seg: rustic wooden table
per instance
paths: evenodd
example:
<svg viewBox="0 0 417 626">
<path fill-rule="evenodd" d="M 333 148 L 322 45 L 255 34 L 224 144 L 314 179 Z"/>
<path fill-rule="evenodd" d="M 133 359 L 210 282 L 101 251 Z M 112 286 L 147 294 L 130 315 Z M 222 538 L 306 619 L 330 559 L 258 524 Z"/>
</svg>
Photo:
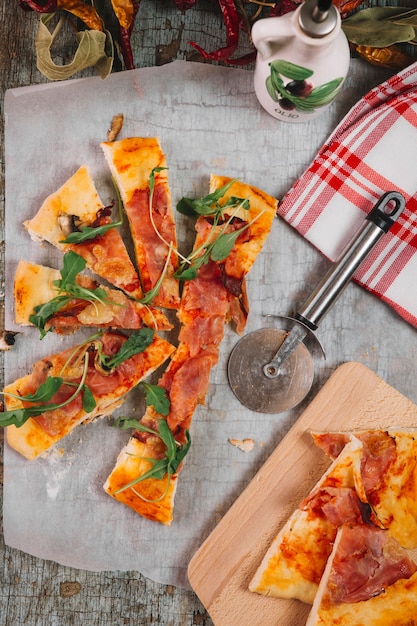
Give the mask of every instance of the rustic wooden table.
<svg viewBox="0 0 417 626">
<path fill-rule="evenodd" d="M 190 591 L 160 585 L 134 571 L 94 573 L 76 570 L 41 560 L 7 547 L 0 543 L 2 553 L 0 576 L 0 624 L 7 626 L 75 625 L 102 626 L 120 624 L 131 625 L 209 626 L 212 622 L 197 597 Z M 182 13 L 176 10 L 171 0 L 143 0 L 132 40 L 136 67 L 160 65 L 176 59 L 198 60 L 198 55 L 188 45 L 188 40 L 195 40 L 208 49 L 215 49 L 225 44 L 221 17 L 215 3 L 208 0 L 197 3 L 198 8 Z M 34 14 L 23 12 L 17 5 L 17 0 L 1 0 L 0 5 L 0 50 L 1 111 L 2 115 L 0 143 L 1 147 L 0 212 L 2 225 L 4 217 L 4 150 L 3 97 L 6 89 L 47 82 L 37 69 L 34 56 L 34 42 L 38 18 Z M 404 393 L 417 400 L 412 372 L 413 349 L 408 347 L 412 333 L 403 322 L 388 312 L 386 316 L 394 331 L 403 334 L 397 344 L 394 363 L 389 364 L 389 356 L 384 353 L 378 362 L 375 354 L 364 355 L 362 360 Z M 337 335 L 340 329 L 349 332 L 350 317 L 341 318 L 342 313 L 335 313 L 323 330 L 330 336 L 334 328 L 336 340 L 330 355 L 346 353 L 342 335 Z M 358 287 L 344 296 L 354 308 L 361 309 L 362 291 Z M 57 45 L 56 54 L 64 64 L 71 59 L 71 45 Z M 387 329 L 371 329 L 370 346 L 384 339 Z M 4 267 L 4 236 L 1 232 L 0 265 Z M 1 294 L 4 290 L 4 269 L 1 273 Z M 334 368 L 337 360 L 330 358 L 328 368 Z M 402 346 L 406 352 L 402 364 L 400 358 Z M 87 70 L 77 76 L 88 76 L 93 73 Z M 4 371 L 0 354 L 0 372 Z"/>
</svg>

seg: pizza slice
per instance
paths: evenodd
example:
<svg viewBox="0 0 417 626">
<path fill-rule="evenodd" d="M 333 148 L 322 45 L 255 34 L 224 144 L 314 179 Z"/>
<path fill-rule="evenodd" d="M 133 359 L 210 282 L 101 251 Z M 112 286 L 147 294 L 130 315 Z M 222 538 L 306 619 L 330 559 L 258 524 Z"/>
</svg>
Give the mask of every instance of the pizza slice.
<svg viewBox="0 0 417 626">
<path fill-rule="evenodd" d="M 64 252 L 72 250 L 85 259 L 88 268 L 96 274 L 114 286 L 124 291 L 130 296 L 139 299 L 144 297 L 138 275 L 129 256 L 124 242 L 117 227 L 121 223 L 112 221 L 112 208 L 102 204 L 87 166 L 83 165 L 55 192 L 46 198 L 36 215 L 23 224 L 34 241 L 46 241 Z"/>
<path fill-rule="evenodd" d="M 264 595 L 285 598 L 293 598 L 308 603 L 313 602 L 339 527 L 346 523 L 360 525 L 366 523 L 366 511 L 356 494 L 354 488 L 354 472 L 360 458 L 362 446 L 358 439 L 347 444 L 310 493 L 288 519 L 271 544 L 250 583 L 249 590 Z"/>
<path fill-rule="evenodd" d="M 174 352 L 174 347 L 156 335 L 152 329 L 143 328 L 128 336 L 119 331 L 107 330 L 96 335 L 82 344 L 44 358 L 36 362 L 31 373 L 6 386 L 3 391 L 6 409 L 0 416 L 0 425 L 6 427 L 8 445 L 31 461 L 48 450 L 78 425 L 112 413 L 125 399 L 127 393 L 136 385 L 161 365 Z"/>
<path fill-rule="evenodd" d="M 324 449 L 336 451 L 346 441 L 354 437 L 362 441 L 362 452 L 359 470 L 356 476 L 355 487 L 360 499 L 371 507 L 371 518 L 374 524 L 389 530 L 390 534 L 405 548 L 412 549 L 417 548 L 417 502 L 415 496 L 417 489 L 417 430 L 397 429 L 390 429 L 384 430 L 367 430 L 348 433 L 337 433 L 315 434 L 315 442 Z"/>
<path fill-rule="evenodd" d="M 161 455 L 161 440 L 154 434 L 165 422 L 176 443 L 180 457 L 189 446 L 189 432 L 193 415 L 198 405 L 204 404 L 209 386 L 211 371 L 218 361 L 219 347 L 223 338 L 225 325 L 230 319 L 231 304 L 239 300 L 245 278 L 268 236 L 276 213 L 277 201 L 258 189 L 228 178 L 213 176 L 203 213 L 197 217 L 195 245 L 189 259 L 178 270 L 184 284 L 178 317 L 181 323 L 179 345 L 158 384 L 168 399 L 168 410 L 162 414 L 153 406 L 148 406 L 140 426 L 151 429 L 152 433 L 136 430 L 119 456 L 115 466 L 104 486 L 105 491 L 143 516 L 169 525 L 173 518 L 175 486 L 183 462 L 176 465 L 170 477 L 170 489 L 157 477 L 143 479 L 150 466 L 140 462 L 140 456 L 157 461 Z M 135 450 L 136 462 L 132 461 L 131 449 Z M 194 203 L 187 201 L 187 206 Z"/>
<path fill-rule="evenodd" d="M 127 297 L 124 292 L 101 285 L 88 276 L 79 273 L 84 267 L 84 259 L 70 251 L 64 255 L 64 262 L 62 271 L 20 259 L 15 273 L 14 286 L 15 322 L 21 325 L 34 325 L 38 327 L 43 337 L 49 330 L 61 334 L 71 334 L 81 327 L 114 328 L 136 330 L 146 325 L 158 331 L 169 330 L 173 327 L 162 311 Z"/>
<path fill-rule="evenodd" d="M 154 305 L 166 308 L 178 309 L 180 300 L 179 283 L 174 274 L 178 267 L 177 242 L 175 224 L 168 181 L 168 174 L 165 156 L 157 138 L 130 137 L 112 142 L 105 142 L 101 144 L 105 157 L 120 193 L 129 222 L 139 273 L 145 293 L 150 292 L 159 284 L 158 292 L 152 300 Z"/>
<path fill-rule="evenodd" d="M 370 525 L 355 527 L 344 525 L 339 530 L 319 586 L 306 626 L 379 626 L 412 626 L 417 624 L 417 566 L 409 557 L 407 553 L 390 535 L 387 531 Z"/>
</svg>

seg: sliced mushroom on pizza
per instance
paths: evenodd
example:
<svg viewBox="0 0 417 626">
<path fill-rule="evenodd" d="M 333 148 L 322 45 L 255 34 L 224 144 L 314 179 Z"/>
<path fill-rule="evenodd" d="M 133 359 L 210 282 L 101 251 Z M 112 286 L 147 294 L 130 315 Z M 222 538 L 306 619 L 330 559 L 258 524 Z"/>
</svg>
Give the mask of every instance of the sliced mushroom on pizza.
<svg viewBox="0 0 417 626">
<path fill-rule="evenodd" d="M 86 260 L 88 268 L 101 278 L 135 298 L 139 299 L 144 297 L 138 274 L 130 258 L 124 241 L 118 229 L 119 222 L 112 220 L 112 207 L 105 207 L 101 201 L 87 166 L 83 165 L 56 191 L 47 197 L 34 217 L 24 222 L 25 227 L 34 241 L 46 241 L 64 252 L 71 250 Z"/>
<path fill-rule="evenodd" d="M 22 260 L 18 264 L 15 274 L 14 285 L 15 323 L 23 325 L 36 325 L 43 337 L 49 330 L 59 334 L 70 334 L 82 327 L 92 327 L 101 328 L 106 327 L 135 330 L 147 325 L 157 331 L 171 330 L 173 326 L 162 311 L 151 306 L 142 304 L 138 301 L 130 298 L 122 291 L 102 285 L 87 275 L 80 273 L 84 267 L 85 260 L 71 251 L 64 255 L 63 269 L 59 270 Z"/>
</svg>

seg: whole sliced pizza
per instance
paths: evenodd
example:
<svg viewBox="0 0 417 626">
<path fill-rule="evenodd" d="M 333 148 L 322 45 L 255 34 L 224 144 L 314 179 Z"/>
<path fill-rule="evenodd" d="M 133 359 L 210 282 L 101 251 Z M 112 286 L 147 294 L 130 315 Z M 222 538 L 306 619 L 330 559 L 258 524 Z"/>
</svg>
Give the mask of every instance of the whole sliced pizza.
<svg viewBox="0 0 417 626">
<path fill-rule="evenodd" d="M 158 138 L 130 137 L 100 144 L 115 186 L 115 202 L 104 207 L 87 165 L 82 165 L 58 190 L 48 196 L 34 216 L 23 223 L 33 242 L 49 243 L 62 252 L 62 268 L 53 268 L 21 260 L 17 267 L 14 281 L 15 321 L 22 326 L 38 328 L 43 339 L 50 331 L 65 336 L 81 328 L 97 331 L 87 341 L 36 361 L 31 372 L 5 387 L 6 410 L 0 418 L 0 424 L 7 427 L 8 444 L 30 460 L 45 452 L 80 424 L 114 412 L 138 383 L 143 381 L 147 408 L 141 420 L 115 420 L 122 428 L 131 430 L 104 487 L 107 493 L 149 519 L 169 525 L 173 519 L 174 497 L 178 476 L 191 443 L 191 421 L 197 406 L 204 404 L 212 370 L 217 362 L 226 324 L 233 323 L 238 334 L 244 331 L 249 309 L 245 278 L 265 243 L 276 215 L 277 201 L 259 189 L 234 179 L 212 175 L 206 198 L 184 198 L 176 205 L 179 212 L 194 221 L 196 234 L 193 249 L 187 257 L 178 250 L 175 219 L 168 182 L 167 161 Z M 174 329 L 168 312 L 177 311 L 178 339 L 164 340 L 157 333 Z M 120 230 L 126 214 L 134 259 Z M 154 384 L 149 376 L 167 360 L 168 365 Z"/>
</svg>

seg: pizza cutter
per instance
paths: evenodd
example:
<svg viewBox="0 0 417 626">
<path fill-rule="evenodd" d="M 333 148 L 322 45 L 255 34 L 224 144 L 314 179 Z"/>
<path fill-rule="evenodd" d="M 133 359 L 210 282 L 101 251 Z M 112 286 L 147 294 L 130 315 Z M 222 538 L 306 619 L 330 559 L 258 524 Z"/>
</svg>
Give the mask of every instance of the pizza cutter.
<svg viewBox="0 0 417 626">
<path fill-rule="evenodd" d="M 303 400 L 309 391 L 313 382 L 314 374 L 313 357 L 319 356 L 324 357 L 324 352 L 314 332 L 323 318 L 346 286 L 355 272 L 379 240 L 392 226 L 405 208 L 405 199 L 398 191 L 391 191 L 384 194 L 366 217 L 362 226 L 293 318 L 276 316 L 282 328 L 263 328 L 249 333 L 238 342 L 230 354 L 227 368 L 229 383 L 233 392 L 243 405 L 254 411 L 266 413 L 279 413 L 293 408 Z"/>
</svg>

